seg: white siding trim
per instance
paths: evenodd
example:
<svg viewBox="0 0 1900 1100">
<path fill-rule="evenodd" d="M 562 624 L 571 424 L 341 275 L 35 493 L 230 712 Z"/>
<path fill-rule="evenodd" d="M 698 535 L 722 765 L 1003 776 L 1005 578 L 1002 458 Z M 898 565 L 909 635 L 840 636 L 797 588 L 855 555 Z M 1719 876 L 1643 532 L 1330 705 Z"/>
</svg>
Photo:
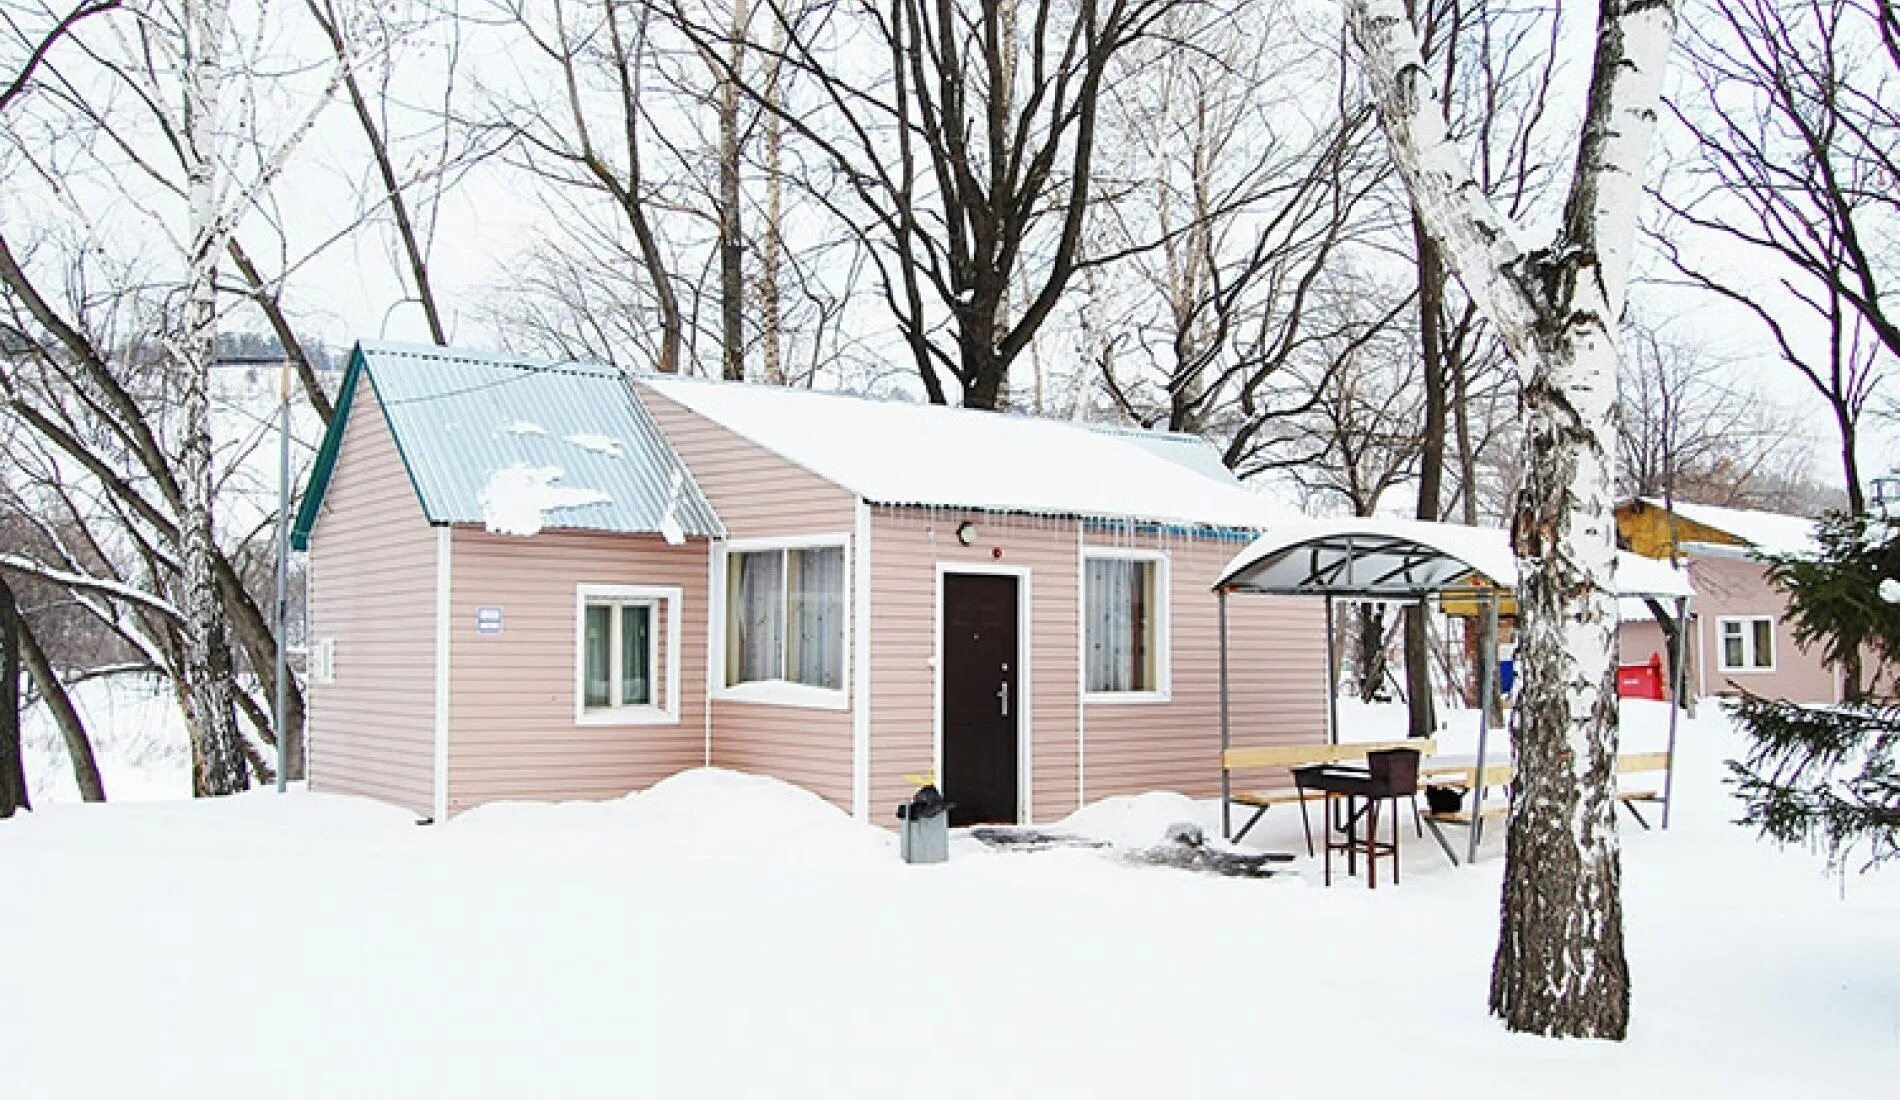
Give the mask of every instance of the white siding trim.
<svg viewBox="0 0 1900 1100">
<path fill-rule="evenodd" d="M 854 588 L 851 606 L 852 624 L 847 643 L 854 663 L 851 701 L 853 728 L 852 813 L 860 821 L 869 821 L 871 733 L 872 519 L 869 505 L 861 499 L 855 502 Z"/>
<path fill-rule="evenodd" d="M 434 786 L 433 807 L 435 823 L 447 823 L 449 806 L 450 676 L 450 653 L 452 629 L 451 582 L 452 527 L 443 525 L 436 527 L 435 675 L 434 708 Z"/>
<path fill-rule="evenodd" d="M 704 766 L 711 767 L 713 762 L 714 721 L 713 704 L 715 688 L 723 666 L 722 639 L 716 628 L 723 614 L 723 601 L 713 596 L 723 578 L 723 542 L 715 541 L 708 547 L 707 564 L 707 659 L 705 664 L 706 682 L 701 702 L 704 719 Z"/>
<path fill-rule="evenodd" d="M 1076 580 L 1076 610 L 1075 633 L 1077 691 L 1076 708 L 1077 736 L 1077 809 L 1087 805 L 1086 790 L 1086 728 L 1087 704 L 1085 688 L 1087 675 L 1086 540 L 1083 523 L 1077 522 L 1075 526 L 1076 540 L 1076 553 L 1074 561 Z"/>
</svg>

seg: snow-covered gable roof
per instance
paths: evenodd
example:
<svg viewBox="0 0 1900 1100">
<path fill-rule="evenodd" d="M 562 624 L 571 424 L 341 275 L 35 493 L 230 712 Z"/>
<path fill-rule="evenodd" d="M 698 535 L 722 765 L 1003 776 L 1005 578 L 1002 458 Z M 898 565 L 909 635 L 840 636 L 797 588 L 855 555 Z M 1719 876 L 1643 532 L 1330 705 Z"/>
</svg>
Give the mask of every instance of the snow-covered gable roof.
<svg viewBox="0 0 1900 1100">
<path fill-rule="evenodd" d="M 1777 513 L 1695 504 L 1678 500 L 1672 504 L 1676 514 L 1695 523 L 1722 531 L 1766 554 L 1808 555 L 1816 551 L 1815 522 L 1808 518 Z M 1660 499 L 1645 498 L 1644 503 L 1660 509 L 1666 507 Z"/>
<path fill-rule="evenodd" d="M 427 519 L 431 524 L 482 524 L 505 533 L 528 534 L 543 528 L 724 537 L 725 528 L 690 474 L 617 369 L 597 364 L 548 362 L 426 346 L 362 342 L 354 351 L 293 532 L 293 544 L 304 549 L 328 484 L 362 376 L 371 378 L 384 416 Z"/>
<path fill-rule="evenodd" d="M 1193 436 L 1098 429 L 1071 422 L 814 391 L 643 375 L 636 382 L 874 504 L 964 508 L 1003 512 L 1124 519 L 1165 524 L 1256 529 L 1286 517 L 1280 507 L 1248 490 L 1223 467 L 1209 444 Z"/>
</svg>

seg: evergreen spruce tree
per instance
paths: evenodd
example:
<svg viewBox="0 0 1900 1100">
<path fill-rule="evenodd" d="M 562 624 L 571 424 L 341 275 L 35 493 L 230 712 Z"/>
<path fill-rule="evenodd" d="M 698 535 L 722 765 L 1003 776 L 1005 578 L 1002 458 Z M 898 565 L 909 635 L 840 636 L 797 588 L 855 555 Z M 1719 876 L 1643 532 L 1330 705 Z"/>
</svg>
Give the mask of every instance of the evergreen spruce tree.
<svg viewBox="0 0 1900 1100">
<path fill-rule="evenodd" d="M 1817 649 L 1832 666 L 1851 671 L 1839 705 L 1804 705 L 1745 693 L 1729 708 L 1754 740 L 1745 760 L 1730 762 L 1731 782 L 1747 806 L 1741 822 L 1780 842 L 1816 844 L 1835 866 L 1864 855 L 1863 870 L 1900 854 L 1900 701 L 1895 698 L 1896 657 L 1900 657 L 1900 526 L 1884 518 L 1833 513 L 1818 527 L 1818 554 L 1769 556 L 1768 580 L 1789 595 L 1787 618 L 1798 643 Z"/>
</svg>

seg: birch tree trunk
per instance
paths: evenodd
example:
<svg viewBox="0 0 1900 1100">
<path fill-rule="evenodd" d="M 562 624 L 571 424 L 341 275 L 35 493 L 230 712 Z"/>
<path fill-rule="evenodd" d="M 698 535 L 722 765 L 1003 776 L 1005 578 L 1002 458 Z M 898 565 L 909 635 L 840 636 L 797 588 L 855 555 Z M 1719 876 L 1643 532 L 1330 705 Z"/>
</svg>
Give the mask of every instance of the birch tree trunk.
<svg viewBox="0 0 1900 1100">
<path fill-rule="evenodd" d="M 183 573 L 181 605 L 186 615 L 186 674 L 192 721 L 195 795 L 221 795 L 247 789 L 249 776 L 241 755 L 231 693 L 231 669 L 213 551 L 211 441 L 208 388 L 216 331 L 216 269 L 224 238 L 218 223 L 217 109 L 222 40 L 228 20 L 227 0 L 193 0 L 185 6 L 186 48 L 183 88 L 186 121 L 184 146 L 190 226 L 184 331 L 176 346 L 184 377 L 177 468 L 182 498 L 181 530 Z"/>
<path fill-rule="evenodd" d="M 1514 1030 L 1548 1035 L 1622 1039 L 1628 1027 L 1629 977 L 1623 946 L 1620 894 L 1620 847 L 1613 813 L 1617 719 L 1614 685 L 1614 409 L 1618 356 L 1614 333 L 1623 302 L 1638 205 L 1675 18 L 1673 0 L 1601 0 L 1593 76 L 1568 200 L 1557 239 L 1547 248 L 1527 251 L 1517 241 L 1517 228 L 1489 202 L 1450 136 L 1402 0 L 1347 0 L 1346 11 L 1394 158 L 1421 219 L 1472 298 L 1496 326 L 1521 372 L 1528 472 L 1512 528 L 1519 569 L 1521 700 L 1513 737 L 1516 763 L 1499 943 L 1493 970 L 1490 1007 Z"/>
</svg>

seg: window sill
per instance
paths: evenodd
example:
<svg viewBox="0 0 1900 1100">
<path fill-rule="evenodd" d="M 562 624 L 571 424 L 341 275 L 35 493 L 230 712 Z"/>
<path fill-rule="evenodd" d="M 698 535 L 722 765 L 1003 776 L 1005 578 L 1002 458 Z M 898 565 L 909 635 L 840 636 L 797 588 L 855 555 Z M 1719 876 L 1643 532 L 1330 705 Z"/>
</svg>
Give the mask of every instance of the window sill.
<svg viewBox="0 0 1900 1100">
<path fill-rule="evenodd" d="M 821 688 L 781 680 L 749 682 L 715 689 L 712 696 L 716 701 L 840 711 L 849 709 L 849 700 L 846 690 Z"/>
<path fill-rule="evenodd" d="M 1777 670 L 1773 667 L 1740 666 L 1734 667 L 1728 667 L 1718 666 L 1718 672 L 1725 675 L 1735 674 L 1740 675 L 1763 675 L 1772 674 Z"/>
<path fill-rule="evenodd" d="M 1106 705 L 1110 706 L 1167 704 L 1172 701 L 1171 691 L 1128 691 L 1126 692 L 1086 692 L 1083 696 L 1084 705 Z"/>
<path fill-rule="evenodd" d="M 584 709 L 577 712 L 573 722 L 578 726 L 623 726 L 678 725 L 680 720 L 678 712 L 649 705 Z"/>
</svg>

